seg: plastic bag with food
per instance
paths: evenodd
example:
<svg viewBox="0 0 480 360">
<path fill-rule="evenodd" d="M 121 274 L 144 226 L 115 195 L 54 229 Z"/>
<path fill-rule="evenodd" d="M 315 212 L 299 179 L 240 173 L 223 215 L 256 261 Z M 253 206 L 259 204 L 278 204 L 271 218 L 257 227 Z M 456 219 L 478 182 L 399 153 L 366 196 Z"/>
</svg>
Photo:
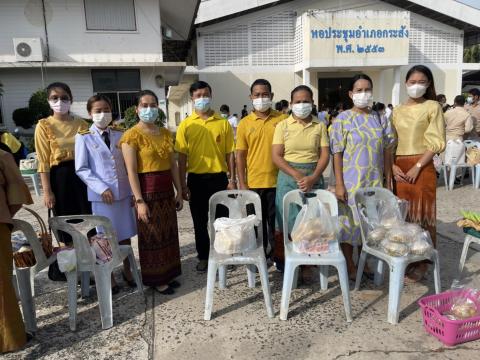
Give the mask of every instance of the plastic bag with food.
<svg viewBox="0 0 480 360">
<path fill-rule="evenodd" d="M 452 320 L 462 320 L 477 316 L 480 316 L 480 291 L 476 289 L 467 288 L 460 292 L 458 296 L 453 303 L 450 309 L 443 314 L 448 318 Z"/>
<path fill-rule="evenodd" d="M 64 272 L 68 272 L 73 271 L 76 267 L 77 261 L 75 249 L 71 248 L 65 248 L 61 250 L 57 253 L 58 268 L 59 266 L 60 271 Z"/>
<path fill-rule="evenodd" d="M 258 226 L 260 222 L 255 215 L 250 215 L 244 218 L 233 219 L 224 217 L 216 219 L 214 223 L 215 235 L 214 247 L 217 252 L 223 254 L 233 254 L 242 252 L 256 247 L 256 243 L 255 226 Z"/>
<path fill-rule="evenodd" d="M 111 247 L 107 237 L 104 233 L 99 233 L 89 238 L 89 240 L 92 251 L 95 255 L 97 263 L 101 264 L 109 262 L 113 256 Z"/>
<path fill-rule="evenodd" d="M 433 245 L 431 237 L 428 231 L 421 231 L 421 232 L 415 233 L 413 242 L 410 245 L 410 253 L 414 255 L 418 255 L 427 256 L 430 254 L 433 249 Z"/>
<path fill-rule="evenodd" d="M 403 225 L 398 225 L 393 227 L 389 229 L 386 235 L 386 239 L 392 242 L 398 243 L 402 243 L 408 245 L 409 245 L 413 242 L 415 238 L 415 234 L 410 230 L 407 228 L 406 224 L 401 224 Z"/>
<path fill-rule="evenodd" d="M 329 252 L 337 238 L 338 230 L 338 218 L 332 217 L 330 213 L 319 199 L 315 197 L 308 197 L 304 195 L 304 204 L 296 218 L 291 235 L 293 242 L 293 248 L 296 252 L 303 253 L 314 253 L 316 254 Z"/>
<path fill-rule="evenodd" d="M 388 230 L 384 227 L 383 226 L 379 226 L 375 228 L 369 231 L 368 230 L 367 240 L 366 240 L 368 245 L 372 247 L 378 247 L 383 240 L 384 240 Z"/>
<path fill-rule="evenodd" d="M 394 226 L 402 224 L 404 222 L 404 218 L 402 214 L 399 206 L 400 202 L 396 202 L 394 203 L 380 200 L 377 207 L 378 211 L 378 218 L 379 224 L 386 228 L 390 228 Z"/>
<path fill-rule="evenodd" d="M 383 251 L 388 255 L 396 257 L 401 257 L 409 254 L 409 247 L 407 243 L 396 242 L 386 239 L 381 242 L 380 246 Z"/>
</svg>

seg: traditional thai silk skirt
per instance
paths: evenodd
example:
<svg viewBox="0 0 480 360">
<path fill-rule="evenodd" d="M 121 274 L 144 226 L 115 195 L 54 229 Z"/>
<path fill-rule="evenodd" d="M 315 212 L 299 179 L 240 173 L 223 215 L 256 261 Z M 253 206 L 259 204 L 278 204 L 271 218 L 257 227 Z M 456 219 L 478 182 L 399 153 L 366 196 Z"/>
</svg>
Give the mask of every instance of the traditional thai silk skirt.
<svg viewBox="0 0 480 360">
<path fill-rule="evenodd" d="M 148 224 L 137 219 L 139 256 L 140 261 L 143 284 L 147 286 L 156 286 L 165 285 L 181 274 L 181 266 L 177 219 L 174 192 L 170 170 L 165 171 L 138 174 L 143 198 L 148 206 L 150 213 L 150 219 Z"/>
<path fill-rule="evenodd" d="M 394 192 L 398 197 L 409 201 L 409 207 L 407 215 L 407 222 L 417 223 L 430 233 L 433 244 L 436 248 L 436 186 L 437 182 L 435 169 L 432 161 L 422 168 L 414 184 L 407 183 L 395 182 L 395 187 Z M 420 161 L 422 155 L 412 155 L 410 156 L 397 156 L 395 163 L 405 174 Z"/>
</svg>

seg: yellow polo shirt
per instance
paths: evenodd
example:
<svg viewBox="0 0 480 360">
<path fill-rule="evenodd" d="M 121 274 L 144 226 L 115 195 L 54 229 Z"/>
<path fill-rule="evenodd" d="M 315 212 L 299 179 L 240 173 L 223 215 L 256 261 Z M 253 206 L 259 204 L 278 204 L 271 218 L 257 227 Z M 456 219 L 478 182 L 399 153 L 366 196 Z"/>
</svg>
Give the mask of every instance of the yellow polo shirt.
<svg viewBox="0 0 480 360">
<path fill-rule="evenodd" d="M 277 125 L 274 136 L 273 144 L 284 145 L 284 159 L 289 162 L 302 163 L 311 163 L 319 161 L 319 148 L 329 146 L 329 139 L 325 124 L 315 117 L 313 117 L 312 121 L 305 126 L 300 123 L 291 116 L 290 116 Z"/>
<path fill-rule="evenodd" d="M 187 170 L 190 173 L 201 174 L 227 172 L 226 155 L 234 151 L 234 142 L 233 131 L 228 121 L 215 113 L 206 120 L 203 120 L 194 110 L 193 113 L 181 122 L 177 130 L 175 146 L 175 151 L 187 155 L 188 159 Z"/>
<path fill-rule="evenodd" d="M 287 115 L 272 109 L 267 119 L 258 118 L 254 112 L 252 112 L 242 119 L 239 124 L 237 130 L 236 150 L 247 150 L 247 183 L 250 188 L 272 188 L 276 187 L 276 183 L 278 170 L 272 160 L 272 152 L 271 147 L 276 125 L 288 116 Z"/>
</svg>

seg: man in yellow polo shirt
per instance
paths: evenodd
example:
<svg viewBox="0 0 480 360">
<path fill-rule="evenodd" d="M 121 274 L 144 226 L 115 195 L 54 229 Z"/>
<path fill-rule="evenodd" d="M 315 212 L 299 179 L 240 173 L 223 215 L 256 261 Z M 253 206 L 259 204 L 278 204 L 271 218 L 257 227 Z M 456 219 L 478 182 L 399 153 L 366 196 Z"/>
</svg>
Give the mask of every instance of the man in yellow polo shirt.
<svg viewBox="0 0 480 360">
<path fill-rule="evenodd" d="M 196 248 L 199 261 L 196 268 L 198 272 L 205 272 L 208 265 L 209 247 L 210 241 L 208 233 L 208 222 L 209 200 L 212 195 L 219 191 L 235 188 L 234 143 L 233 131 L 229 122 L 210 108 L 212 92 L 210 85 L 205 82 L 199 81 L 192 84 L 190 88 L 190 95 L 194 105 L 194 112 L 181 122 L 178 128 L 176 136 L 175 150 L 179 155 L 178 159 L 183 198 L 190 202 L 190 209 L 194 227 Z M 215 217 L 228 216 L 225 208 L 219 207 Z M 230 176 L 230 181 L 227 177 L 227 171 Z M 188 180 L 185 176 L 188 171 Z"/>
<path fill-rule="evenodd" d="M 271 108 L 273 95 L 270 83 L 264 79 L 257 79 L 252 83 L 250 96 L 254 110 L 240 121 L 237 131 L 236 154 L 239 189 L 249 189 L 258 193 L 261 199 L 262 208 L 263 236 L 264 248 L 268 259 L 272 257 L 274 246 L 275 216 L 275 197 L 277 174 L 278 170 L 272 161 L 271 148 L 276 125 L 288 116 Z"/>
</svg>

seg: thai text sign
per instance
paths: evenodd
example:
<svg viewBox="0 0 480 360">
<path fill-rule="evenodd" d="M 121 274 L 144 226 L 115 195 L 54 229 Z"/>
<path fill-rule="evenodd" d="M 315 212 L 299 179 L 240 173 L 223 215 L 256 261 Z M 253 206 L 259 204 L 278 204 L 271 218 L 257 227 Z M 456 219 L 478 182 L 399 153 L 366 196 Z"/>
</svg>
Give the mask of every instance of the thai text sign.
<svg viewBox="0 0 480 360">
<path fill-rule="evenodd" d="M 408 65 L 410 13 L 406 11 L 346 11 L 330 12 L 313 10 L 305 14 L 304 40 L 307 45 L 305 49 L 305 55 L 310 67 L 321 66 L 371 66 L 394 65 Z"/>
</svg>

